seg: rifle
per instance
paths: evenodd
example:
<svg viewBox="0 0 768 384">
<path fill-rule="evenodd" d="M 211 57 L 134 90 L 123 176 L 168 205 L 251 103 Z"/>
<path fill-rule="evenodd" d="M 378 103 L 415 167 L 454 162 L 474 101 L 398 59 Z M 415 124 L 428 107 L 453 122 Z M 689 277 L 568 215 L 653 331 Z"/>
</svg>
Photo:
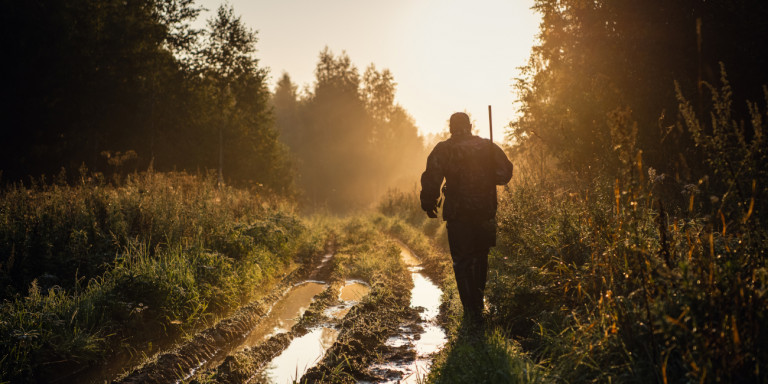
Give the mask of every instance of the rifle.
<svg viewBox="0 0 768 384">
<path fill-rule="evenodd" d="M 492 110 L 491 105 L 488 105 L 489 125 L 489 134 L 490 132 L 489 138 L 491 143 L 493 143 L 493 139 L 492 120 Z"/>
</svg>

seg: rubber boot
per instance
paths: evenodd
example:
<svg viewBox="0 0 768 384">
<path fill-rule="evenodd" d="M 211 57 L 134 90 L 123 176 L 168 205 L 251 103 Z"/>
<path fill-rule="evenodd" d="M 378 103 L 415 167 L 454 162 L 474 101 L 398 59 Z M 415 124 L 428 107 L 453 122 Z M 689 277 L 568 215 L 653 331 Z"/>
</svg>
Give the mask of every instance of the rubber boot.
<svg viewBox="0 0 768 384">
<path fill-rule="evenodd" d="M 484 272 L 486 271 L 481 260 L 474 256 L 467 271 L 469 288 L 467 304 L 464 308 L 467 314 L 473 322 L 479 325 L 483 323 L 483 287 L 485 284 L 485 277 Z"/>
<path fill-rule="evenodd" d="M 464 309 L 465 314 L 469 311 L 473 304 L 474 300 L 474 293 L 472 289 L 472 275 L 465 270 L 461 270 L 457 269 L 455 272 L 455 276 L 457 285 L 457 289 L 459 293 L 460 300 Z"/>
<path fill-rule="evenodd" d="M 486 251 L 475 257 L 472 270 L 473 304 L 475 308 L 477 308 L 480 313 L 482 313 L 484 309 L 484 293 L 487 281 L 488 261 L 488 252 Z"/>
</svg>

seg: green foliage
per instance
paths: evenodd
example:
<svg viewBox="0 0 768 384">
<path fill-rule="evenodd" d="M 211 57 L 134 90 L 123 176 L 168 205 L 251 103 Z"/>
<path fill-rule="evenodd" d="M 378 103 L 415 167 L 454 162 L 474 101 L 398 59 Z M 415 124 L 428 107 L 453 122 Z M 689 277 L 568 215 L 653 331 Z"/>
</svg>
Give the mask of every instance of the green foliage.
<svg viewBox="0 0 768 384">
<path fill-rule="evenodd" d="M 334 269 L 339 277 L 347 279 L 358 279 L 373 285 L 388 281 L 388 285 L 393 283 L 388 280 L 399 280 L 398 276 L 402 276 L 406 271 L 400 259 L 400 251 L 396 244 L 383 237 L 378 228 L 372 223 L 370 218 L 354 218 L 349 220 L 344 224 L 343 231 L 344 235 L 337 245 L 337 252 L 334 256 Z"/>
<path fill-rule="evenodd" d="M 222 6 L 204 31 L 188 27 L 201 11 L 189 0 L 95 1 L 82 0 L 48 5 L 28 2 L 15 3 L 3 12 L 3 42 L 14 54 L 12 77 L 2 104 L 2 123 L 9 128 L 0 132 L 0 162 L 6 183 L 42 174 L 54 174 L 63 168 L 72 173 L 83 164 L 94 170 L 119 176 L 139 169 L 178 170 L 219 169 L 230 183 L 268 188 L 287 193 L 293 192 L 293 173 L 287 150 L 278 140 L 269 103 L 266 69 L 259 67 L 255 56 L 256 34 L 244 27 L 231 8 Z M 112 153 L 135 154 L 116 165 Z"/>
<path fill-rule="evenodd" d="M 627 193 L 616 188 L 612 199 L 609 188 L 596 189 L 590 199 L 578 198 L 537 185 L 523 185 L 509 192 L 499 213 L 499 245 L 492 254 L 487 298 L 491 308 L 492 323 L 509 331 L 548 368 L 549 374 L 567 381 L 675 382 L 686 380 L 761 381 L 760 362 L 768 356 L 765 344 L 764 290 L 766 285 L 764 257 L 758 256 L 765 252 L 765 231 L 742 228 L 736 233 L 715 229 L 706 217 L 674 218 L 647 199 L 650 191 Z"/>
<path fill-rule="evenodd" d="M 396 221 L 388 230 L 407 243 L 416 242 L 422 243 L 424 240 L 424 236 L 435 239 L 435 243 L 444 250 L 448 250 L 447 233 L 443 220 L 429 220 L 424 211 L 421 209 L 417 190 L 413 189 L 407 192 L 405 192 L 395 189 L 391 189 L 380 200 L 377 210 L 386 216 L 396 218 L 404 221 L 406 225 L 402 225 Z M 430 248 L 425 244 L 421 244 L 414 250 L 421 251 Z M 415 227 L 419 231 L 412 231 Z"/>
<path fill-rule="evenodd" d="M 268 214 L 260 204 L 246 193 L 232 189 L 218 190 L 210 176 L 200 178 L 184 174 L 163 174 L 149 173 L 129 175 L 122 187 L 110 187 L 98 178 L 85 175 L 81 184 L 74 187 L 36 183 L 29 188 L 18 185 L 6 188 L 2 195 L 2 204 L 0 233 L 4 279 L 10 279 L 21 292 L 34 278 L 46 289 L 54 285 L 70 288 L 77 277 L 90 279 L 103 273 L 116 256 L 132 243 L 145 245 L 151 254 L 192 238 L 208 247 L 229 232 L 236 223 L 252 216 Z M 279 224 L 294 225 L 288 222 Z"/>
<path fill-rule="evenodd" d="M 735 75 L 734 84 L 744 90 L 737 103 L 762 97 L 751 85 L 768 83 L 764 69 L 768 64 L 768 57 L 761 48 L 766 45 L 766 27 L 763 21 L 768 15 L 767 3 L 755 0 L 736 2 L 705 2 L 697 0 L 675 1 L 651 0 L 642 2 L 561 0 L 538 0 L 533 7 L 542 17 L 538 44 L 533 48 L 530 60 L 516 86 L 522 105 L 522 116 L 512 124 L 511 135 L 528 155 L 544 153 L 558 162 L 559 167 L 588 181 L 600 176 L 615 177 L 625 170 L 622 153 L 630 149 L 625 144 L 635 143 L 637 149 L 642 149 L 646 164 L 685 181 L 703 176 L 707 172 L 699 167 L 692 139 L 688 132 L 675 124 L 677 104 L 673 82 L 686 94 L 694 95 L 696 110 L 700 113 L 708 106 L 700 85 L 702 81 L 714 83 L 718 75 L 718 62 L 724 62 Z M 748 120 L 749 112 L 736 110 L 737 120 Z M 760 53 L 749 54 L 747 48 L 734 49 L 734 41 L 741 47 L 750 47 Z"/>
<path fill-rule="evenodd" d="M 82 184 L 73 187 L 38 183 L 28 189 L 19 185 L 7 188 L 2 194 L 0 215 L 0 267 L 4 284 L 4 302 L 0 307 L 0 346 L 2 380 L 33 382 L 69 374 L 80 367 L 107 359 L 119 350 L 142 350 L 147 343 L 180 336 L 215 316 L 225 313 L 252 299 L 261 285 L 286 270 L 298 253 L 301 258 L 311 257 L 323 250 L 322 226 L 315 226 L 312 233 L 293 215 L 291 206 L 278 199 L 228 187 L 217 187 L 214 176 L 194 176 L 183 174 L 144 173 L 129 175 L 120 187 L 109 186 L 99 179 L 85 175 Z"/>
<path fill-rule="evenodd" d="M 518 83 L 524 105 L 522 118 L 512 126 L 519 145 L 514 152 L 544 160 L 557 159 L 557 169 L 577 175 L 566 183 L 532 167 L 542 178 L 519 177 L 520 184 L 503 194 L 499 214 L 499 245 L 492 254 L 488 297 L 493 325 L 507 330 L 546 368 L 547 376 L 568 382 L 765 382 L 762 362 L 767 359 L 765 305 L 766 269 L 765 258 L 768 235 L 764 227 L 766 193 L 765 114 L 755 101 L 755 84 L 765 84 L 765 54 L 745 55 L 743 50 L 730 47 L 735 40 L 752 47 L 765 45 L 763 20 L 768 10 L 762 2 L 717 3 L 690 1 L 677 2 L 543 1 L 535 5 L 543 16 L 540 45 L 535 48 L 525 78 Z M 724 67 L 713 70 L 719 60 L 739 75 L 726 79 Z M 667 113 L 677 105 L 679 121 L 669 123 Z M 730 88 L 732 79 L 742 91 L 737 97 Z M 720 87 L 712 86 L 720 72 Z M 705 101 L 705 89 L 713 95 Z"/>
<path fill-rule="evenodd" d="M 235 17 L 233 7 L 221 5 L 217 10 L 216 15 L 207 22 L 209 30 L 206 37 L 207 43 L 202 50 L 202 57 L 205 67 L 212 80 L 222 86 L 234 81 L 240 76 L 252 74 L 263 75 L 264 69 L 257 71 L 257 60 L 252 56 L 255 51 L 256 34 L 245 27 L 239 17 Z"/>
<path fill-rule="evenodd" d="M 257 37 L 256 33 L 248 29 L 230 6 L 221 5 L 214 17 L 208 21 L 208 29 L 204 34 L 205 45 L 201 49 L 197 71 L 201 76 L 199 86 L 207 101 L 205 117 L 211 133 L 217 145 L 208 147 L 216 161 L 207 165 L 216 165 L 222 177 L 238 182 L 249 181 L 265 185 L 285 193 L 292 193 L 293 176 L 286 149 L 278 140 L 269 101 L 270 95 L 267 85 L 268 70 L 258 67 L 258 61 L 255 57 Z"/>
<path fill-rule="evenodd" d="M 460 338 L 447 348 L 450 352 L 440 354 L 434 363 L 435 368 L 430 371 L 428 381 L 432 383 L 530 383 L 546 382 L 541 367 L 535 365 L 516 344 L 496 329 L 470 338 Z"/>
<path fill-rule="evenodd" d="M 708 205 L 705 201 L 703 208 L 711 207 L 716 212 L 728 214 L 723 220 L 734 223 L 730 227 L 748 227 L 740 230 L 759 229 L 761 223 L 767 219 L 768 209 L 766 202 L 768 195 L 768 151 L 765 144 L 765 136 L 766 122 L 764 118 L 768 112 L 768 88 L 763 87 L 766 112 L 761 112 L 758 103 L 747 101 L 749 112 L 748 126 L 742 121 L 737 120 L 733 111 L 733 93 L 727 78 L 724 66 L 721 66 L 721 89 L 705 83 L 712 95 L 713 109 L 709 117 L 710 124 L 702 124 L 693 107 L 678 87 L 678 98 L 683 121 L 679 124 L 686 126 L 713 176 L 702 180 L 696 188 L 690 190 L 691 206 L 696 196 L 710 194 Z"/>
<path fill-rule="evenodd" d="M 422 209 L 421 209 L 417 194 L 413 191 L 407 193 L 402 191 L 393 189 L 388 191 L 386 195 L 381 199 L 378 205 L 378 210 L 385 215 L 391 217 L 396 215 L 402 217 L 406 222 L 415 227 L 420 227 L 427 219 L 427 217 Z"/>
</svg>

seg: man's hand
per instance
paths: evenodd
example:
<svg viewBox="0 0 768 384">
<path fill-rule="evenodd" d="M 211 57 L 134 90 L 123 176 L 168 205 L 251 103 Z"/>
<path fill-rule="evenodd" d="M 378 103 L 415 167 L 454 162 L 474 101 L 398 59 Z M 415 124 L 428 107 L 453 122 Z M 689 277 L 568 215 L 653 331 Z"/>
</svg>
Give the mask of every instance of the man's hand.
<svg viewBox="0 0 768 384">
<path fill-rule="evenodd" d="M 437 218 L 437 205 L 433 203 L 434 204 L 425 204 L 423 201 L 421 206 L 422 210 L 424 210 L 429 218 Z"/>
</svg>

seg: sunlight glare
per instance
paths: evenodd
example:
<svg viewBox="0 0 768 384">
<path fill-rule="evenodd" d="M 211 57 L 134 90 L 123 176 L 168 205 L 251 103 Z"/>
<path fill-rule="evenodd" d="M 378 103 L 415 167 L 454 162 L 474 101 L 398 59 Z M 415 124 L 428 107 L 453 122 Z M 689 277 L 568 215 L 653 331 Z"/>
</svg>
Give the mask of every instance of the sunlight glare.
<svg viewBox="0 0 768 384">
<path fill-rule="evenodd" d="M 539 17 L 531 8 L 533 0 L 518 1 L 482 0 L 470 2 L 454 0 L 429 0 L 421 1 L 397 0 L 376 3 L 333 0 L 320 3 L 308 0 L 258 3 L 245 0 L 231 0 L 231 4 L 247 25 L 259 31 L 258 56 L 261 64 L 271 69 L 272 85 L 285 70 L 300 87 L 310 86 L 314 81 L 314 70 L 319 52 L 327 45 L 336 54 L 346 51 L 361 74 L 370 63 L 391 70 L 397 83 L 397 101 L 413 116 L 422 134 L 445 132 L 450 114 L 457 111 L 466 111 L 472 116 L 481 135 L 487 137 L 487 105 L 494 105 L 494 138 L 503 138 L 503 128 L 516 116 L 515 96 L 512 86 L 515 77 L 520 75 L 518 68 L 526 64 L 538 29 Z M 220 0 L 204 0 L 199 3 L 212 11 L 220 4 Z M 202 15 L 202 19 L 209 17 L 209 12 Z"/>
</svg>

